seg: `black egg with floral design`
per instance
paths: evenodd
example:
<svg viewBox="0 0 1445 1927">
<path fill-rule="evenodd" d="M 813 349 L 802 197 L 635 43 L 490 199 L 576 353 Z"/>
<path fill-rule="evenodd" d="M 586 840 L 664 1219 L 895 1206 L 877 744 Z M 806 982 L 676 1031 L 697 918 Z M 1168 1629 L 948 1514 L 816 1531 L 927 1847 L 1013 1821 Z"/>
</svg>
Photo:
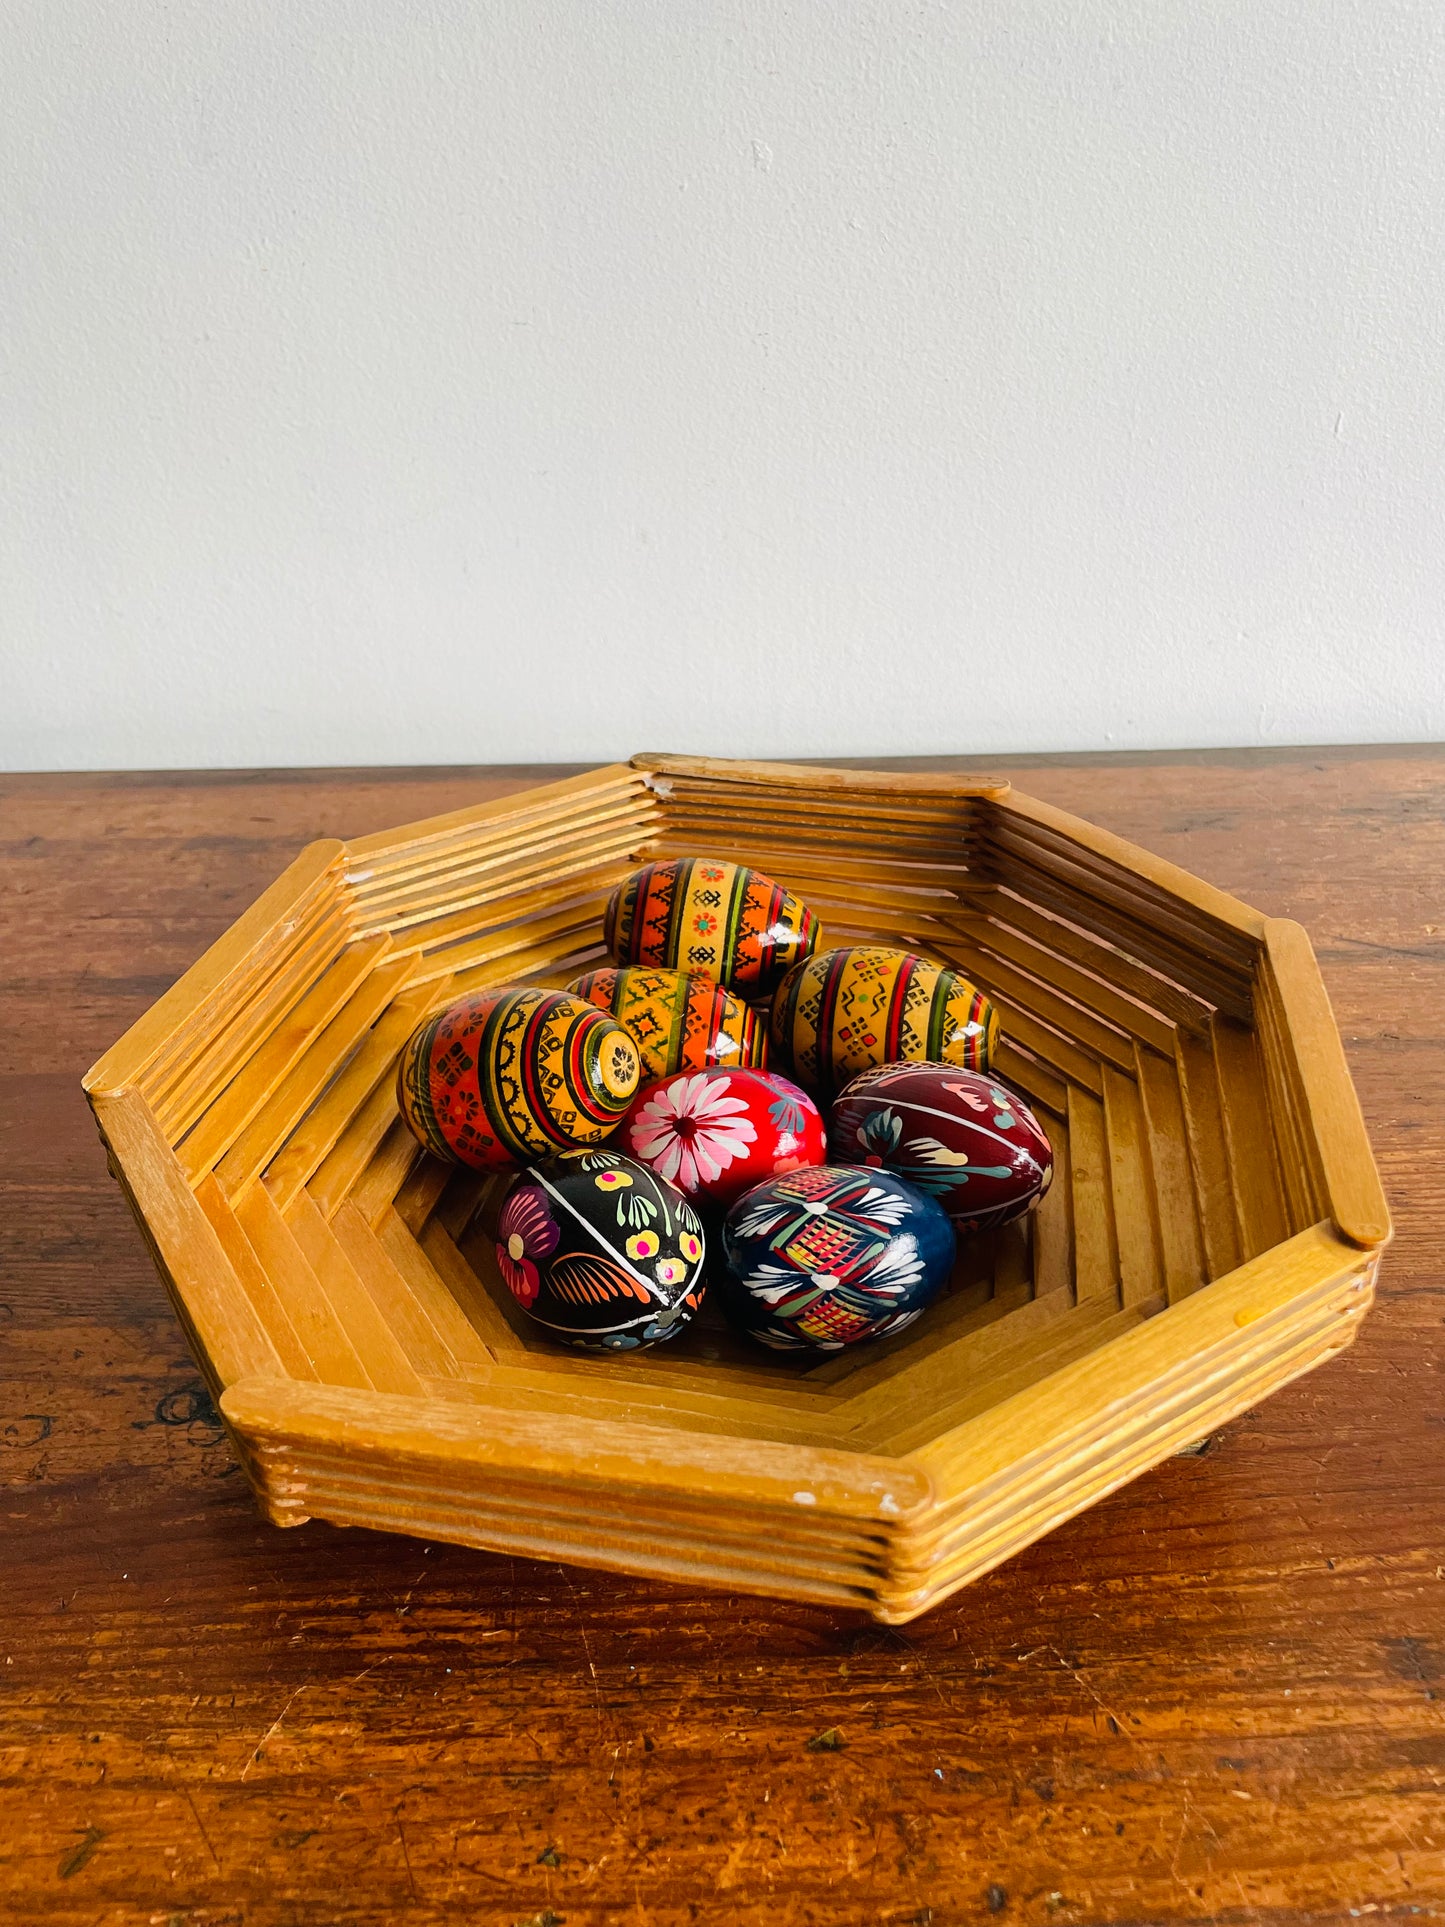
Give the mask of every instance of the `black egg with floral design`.
<svg viewBox="0 0 1445 1927">
<path fill-rule="evenodd" d="M 696 1211 L 679 1190 L 637 1161 L 608 1151 L 579 1150 L 524 1168 L 512 1182 L 502 1202 L 497 1224 L 496 1259 L 503 1284 L 529 1316 L 560 1344 L 593 1351 L 627 1351 L 672 1338 L 698 1310 L 704 1292 L 705 1233 Z"/>
</svg>

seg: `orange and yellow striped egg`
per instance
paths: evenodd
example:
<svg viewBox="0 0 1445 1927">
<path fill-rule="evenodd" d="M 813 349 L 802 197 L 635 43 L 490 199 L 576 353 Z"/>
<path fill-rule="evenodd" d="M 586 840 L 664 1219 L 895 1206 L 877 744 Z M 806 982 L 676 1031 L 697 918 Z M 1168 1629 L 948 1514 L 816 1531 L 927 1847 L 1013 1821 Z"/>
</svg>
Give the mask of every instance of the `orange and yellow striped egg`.
<svg viewBox="0 0 1445 1927">
<path fill-rule="evenodd" d="M 702 971 L 747 998 L 765 998 L 789 970 L 812 953 L 819 937 L 817 920 L 804 902 L 758 870 L 719 859 L 700 857 L 651 862 L 634 873 L 614 892 L 605 911 L 604 936 L 609 953 L 617 964 Z"/>
<path fill-rule="evenodd" d="M 434 1156 L 480 1169 L 494 1169 L 599 1143 L 615 1129 L 637 1088 L 641 1069 L 638 1048 L 628 1030 L 588 1001 L 560 992 L 505 984 L 469 995 L 438 1011 L 414 1032 L 402 1052 L 397 1079 L 397 1107 L 414 1136 Z"/>
<path fill-rule="evenodd" d="M 778 990 L 771 1012 L 772 1067 L 792 1076 L 813 1093 L 827 1097 L 860 1072 L 880 1064 L 901 1061 L 948 1062 L 971 1070 L 986 1071 L 998 1032 L 998 1013 L 983 993 L 961 975 L 906 951 L 873 946 L 851 946 L 819 952 L 793 969 Z"/>
<path fill-rule="evenodd" d="M 766 1061 L 767 1037 L 766 1022 L 704 972 L 625 967 L 596 969 L 569 984 L 569 993 L 592 1003 L 624 1025 L 638 1046 L 645 1080 L 714 1066 L 761 1067 Z"/>
</svg>

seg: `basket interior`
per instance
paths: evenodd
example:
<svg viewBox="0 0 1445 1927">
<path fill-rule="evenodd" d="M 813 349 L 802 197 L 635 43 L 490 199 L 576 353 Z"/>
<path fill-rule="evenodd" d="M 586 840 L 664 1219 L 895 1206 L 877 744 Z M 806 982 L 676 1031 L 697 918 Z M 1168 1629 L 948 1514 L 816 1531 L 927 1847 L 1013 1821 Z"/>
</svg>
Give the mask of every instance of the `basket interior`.
<svg viewBox="0 0 1445 1927">
<path fill-rule="evenodd" d="M 508 1405 L 887 1454 L 903 1453 L 1113 1338 L 1327 1214 L 1305 1134 L 1296 1070 L 1259 947 L 1226 922 L 1121 863 L 1071 844 L 1001 787 L 717 777 L 623 768 L 340 847 L 274 924 L 240 949 L 192 1015 L 154 1044 L 137 1084 L 291 1376 L 450 1402 Z M 999 1004 L 1005 1037 L 995 1069 L 1035 1107 L 1055 1148 L 1055 1182 L 1031 1219 L 962 1245 L 949 1293 L 899 1339 L 809 1358 L 779 1357 L 734 1336 L 711 1308 L 666 1347 L 603 1359 L 559 1350 L 524 1316 L 498 1277 L 487 1230 L 490 1183 L 422 1155 L 397 1117 L 392 1086 L 397 1053 L 423 1015 L 467 989 L 509 980 L 560 985 L 598 960 L 605 898 L 632 865 L 650 856 L 707 853 L 755 863 L 816 908 L 828 943 L 868 939 L 911 948 L 963 971 Z"/>
</svg>

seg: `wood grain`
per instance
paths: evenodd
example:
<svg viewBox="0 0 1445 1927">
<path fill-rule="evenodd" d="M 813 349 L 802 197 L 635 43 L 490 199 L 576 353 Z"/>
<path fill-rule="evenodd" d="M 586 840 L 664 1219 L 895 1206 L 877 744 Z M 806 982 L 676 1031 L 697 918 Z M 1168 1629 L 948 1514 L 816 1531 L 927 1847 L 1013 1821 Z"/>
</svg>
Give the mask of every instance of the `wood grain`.
<svg viewBox="0 0 1445 1927">
<path fill-rule="evenodd" d="M 0 1454 L 7 1483 L 1 1554 L 7 1608 L 0 1683 L 0 1916 L 21 1923 L 350 1924 L 804 1922 L 1314 1923 L 1445 1916 L 1445 1589 L 1439 1440 L 1445 973 L 1445 755 L 1436 750 L 1327 751 L 1008 764 L 998 776 L 1311 933 L 1398 1224 L 1375 1311 L 1352 1351 L 1010 1560 L 902 1632 L 842 1607 L 786 1606 L 315 1524 L 284 1533 L 259 1521 L 79 1097 L 76 1078 L 286 866 L 302 843 L 446 817 L 561 772 L 447 771 L 0 779 L 0 868 L 7 906 L 0 1017 Z M 1225 1169 L 1198 1209 L 1205 1242 L 1230 1237 L 1228 1181 Z M 366 1224 L 351 1206 L 335 1235 L 367 1293 L 391 1288 L 356 1263 Z M 298 1228 L 314 1263 L 335 1264 L 310 1217 Z M 1186 1066 L 1183 1100 L 1210 1127 Z"/>
</svg>

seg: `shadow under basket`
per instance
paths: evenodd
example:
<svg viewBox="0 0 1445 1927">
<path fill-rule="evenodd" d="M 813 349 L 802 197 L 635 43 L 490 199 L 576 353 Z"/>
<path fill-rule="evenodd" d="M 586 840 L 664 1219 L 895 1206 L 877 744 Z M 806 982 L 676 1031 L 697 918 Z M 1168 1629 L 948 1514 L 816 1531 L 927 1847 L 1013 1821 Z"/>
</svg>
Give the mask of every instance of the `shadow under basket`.
<svg viewBox="0 0 1445 1927">
<path fill-rule="evenodd" d="M 649 756 L 379 835 L 315 843 L 90 1072 L 84 1084 L 109 1152 L 266 1518 L 285 1526 L 316 1517 L 516 1553 L 861 1609 L 890 1624 L 911 1619 L 1064 1520 L 1352 1342 L 1391 1226 L 1338 1035 L 1307 936 L 1106 832 L 989 780 Z M 877 939 L 959 967 L 997 1002 L 1004 1031 L 995 1069 L 1034 1105 L 1055 1146 L 1055 1181 L 1033 1218 L 963 1247 L 949 1293 L 899 1339 L 786 1361 L 734 1336 L 709 1309 L 668 1346 L 611 1358 L 561 1352 L 526 1320 L 499 1278 L 482 1221 L 486 1180 L 424 1156 L 398 1118 L 392 1085 L 402 1043 L 426 1014 L 464 992 L 505 980 L 559 985 L 601 958 L 602 912 L 611 889 L 641 860 L 691 852 L 755 863 L 815 907 L 828 943 Z"/>
</svg>

